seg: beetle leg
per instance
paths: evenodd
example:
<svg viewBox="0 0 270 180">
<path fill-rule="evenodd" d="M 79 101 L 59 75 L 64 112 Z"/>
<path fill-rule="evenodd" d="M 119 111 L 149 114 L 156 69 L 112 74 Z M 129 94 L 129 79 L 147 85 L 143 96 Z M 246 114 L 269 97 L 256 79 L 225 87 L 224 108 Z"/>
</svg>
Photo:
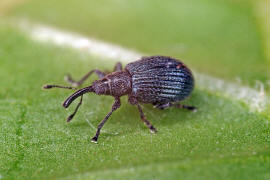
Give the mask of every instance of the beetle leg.
<svg viewBox="0 0 270 180">
<path fill-rule="evenodd" d="M 164 104 L 154 104 L 154 107 L 157 108 L 161 110 L 165 109 L 173 105 L 170 103 L 166 103 Z"/>
<path fill-rule="evenodd" d="M 178 108 L 185 109 L 192 111 L 195 111 L 193 112 L 197 111 L 197 108 L 195 106 L 191 106 L 179 104 L 173 104 L 173 106 Z"/>
<path fill-rule="evenodd" d="M 119 108 L 121 105 L 120 99 L 121 98 L 117 97 L 115 99 L 114 105 L 113 103 L 112 109 L 99 124 L 95 135 L 91 140 L 92 142 L 97 143 L 98 138 L 100 134 L 100 131 L 110 116 L 111 116 L 112 112 Z"/>
<path fill-rule="evenodd" d="M 153 125 L 147 120 L 143 112 L 141 107 L 138 102 L 136 98 L 131 95 L 129 95 L 128 98 L 129 103 L 133 105 L 137 105 L 138 109 L 139 110 L 141 119 L 148 128 L 149 128 L 150 132 L 154 133 L 158 132 L 157 131 Z"/>
<path fill-rule="evenodd" d="M 139 104 L 138 102 L 137 105 L 137 106 L 139 110 L 141 119 L 144 123 L 149 129 L 151 133 L 156 133 L 157 131 L 154 126 L 150 123 L 151 122 L 147 120 L 144 114 L 140 105 Z"/>
<path fill-rule="evenodd" d="M 117 62 L 114 68 L 114 71 L 121 71 L 122 69 L 122 64 L 119 62 Z"/>
<path fill-rule="evenodd" d="M 65 80 L 72 85 L 76 87 L 80 86 L 87 78 L 89 78 L 90 75 L 94 73 L 97 74 L 99 78 L 103 78 L 106 74 L 97 69 L 93 69 L 95 70 L 92 70 L 85 75 L 78 81 L 73 80 L 73 78 L 69 74 L 65 76 Z"/>
<path fill-rule="evenodd" d="M 169 103 L 162 104 L 158 104 L 154 106 L 154 107 L 162 110 L 168 108 L 172 106 L 177 108 L 186 109 L 192 111 L 196 111 L 197 109 L 197 108 L 193 106 L 189 106 L 180 104 L 179 103 L 175 104 L 169 102 Z"/>
</svg>

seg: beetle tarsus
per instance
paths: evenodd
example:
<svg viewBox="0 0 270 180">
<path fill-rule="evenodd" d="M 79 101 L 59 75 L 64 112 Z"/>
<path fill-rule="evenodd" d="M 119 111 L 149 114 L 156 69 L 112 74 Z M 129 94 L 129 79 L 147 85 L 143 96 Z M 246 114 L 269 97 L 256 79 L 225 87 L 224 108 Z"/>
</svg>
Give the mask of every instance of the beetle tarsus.
<svg viewBox="0 0 270 180">
<path fill-rule="evenodd" d="M 75 114 L 71 114 L 67 119 L 66 121 L 69 122 L 73 119 L 74 115 Z"/>
<path fill-rule="evenodd" d="M 97 143 L 98 138 L 95 136 L 91 139 L 91 142 L 96 143 Z"/>
<path fill-rule="evenodd" d="M 158 132 L 157 131 L 156 129 L 153 125 L 149 128 L 150 130 L 150 132 L 154 134 Z"/>
<path fill-rule="evenodd" d="M 197 110 L 198 109 L 194 106 L 191 106 L 179 104 L 175 104 L 172 106 L 174 106 L 178 108 L 186 109 L 190 111 L 196 112 Z"/>
</svg>

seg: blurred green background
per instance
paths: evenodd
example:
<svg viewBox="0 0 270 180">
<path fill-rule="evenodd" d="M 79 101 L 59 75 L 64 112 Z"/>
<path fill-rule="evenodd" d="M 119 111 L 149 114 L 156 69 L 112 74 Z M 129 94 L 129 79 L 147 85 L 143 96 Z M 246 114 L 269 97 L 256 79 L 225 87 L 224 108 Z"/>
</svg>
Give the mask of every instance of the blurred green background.
<svg viewBox="0 0 270 180">
<path fill-rule="evenodd" d="M 263 18 L 256 14 L 259 10 L 255 3 L 259 3 L 258 1 L 238 0 L 233 1 L 223 0 L 181 0 L 177 1 L 173 0 L 166 1 L 156 0 L 133 0 L 129 1 L 119 0 L 102 0 L 98 1 L 80 0 L 40 0 L 38 1 L 29 1 L 12 10 L 9 14 L 13 16 L 29 18 L 37 22 L 43 22 L 63 28 L 68 29 L 103 40 L 110 41 L 147 54 L 157 54 L 170 55 L 184 60 L 198 71 L 233 80 L 240 78 L 244 83 L 253 85 L 256 80 L 265 82 L 270 78 L 269 61 L 265 52 L 264 46 L 267 34 L 262 29 Z"/>
<path fill-rule="evenodd" d="M 0 178 L 13 179 L 151 179 L 270 179 L 270 156 L 269 152 L 270 134 L 269 116 L 265 113 L 250 111 L 249 107 L 233 98 L 223 97 L 213 92 L 196 88 L 190 99 L 186 100 L 185 104 L 195 105 L 199 108 L 196 114 L 177 109 L 157 110 L 148 105 L 143 106 L 147 117 L 158 128 L 159 134 L 151 135 L 140 121 L 137 109 L 126 102 L 127 98 L 122 98 L 122 107 L 113 115 L 105 126 L 98 145 L 92 144 L 90 140 L 98 123 L 110 109 L 113 98 L 93 95 L 85 96 L 83 105 L 75 119 L 69 124 L 65 124 L 65 118 L 75 108 L 74 104 L 65 112 L 60 103 L 72 92 L 62 90 L 42 91 L 41 86 L 48 82 L 64 84 L 63 78 L 66 73 L 72 73 L 77 79 L 92 68 L 112 69 L 114 61 L 103 62 L 100 58 L 81 53 L 65 47 L 57 47 L 52 44 L 41 44 L 32 41 L 26 33 L 22 32 L 14 25 L 22 20 L 43 24 L 113 43 L 150 55 L 167 55 L 182 59 L 192 70 L 256 89 L 258 82 L 263 84 L 267 95 L 269 95 L 270 64 L 269 27 L 269 1 L 237 0 L 170 0 L 166 1 L 156 0 L 101 0 L 97 1 L 89 0 L 0 0 L 0 75 L 1 79 L 0 98 L 0 125 L 1 129 L 0 146 Z M 88 82 L 92 81 L 97 77 L 93 77 Z"/>
</svg>

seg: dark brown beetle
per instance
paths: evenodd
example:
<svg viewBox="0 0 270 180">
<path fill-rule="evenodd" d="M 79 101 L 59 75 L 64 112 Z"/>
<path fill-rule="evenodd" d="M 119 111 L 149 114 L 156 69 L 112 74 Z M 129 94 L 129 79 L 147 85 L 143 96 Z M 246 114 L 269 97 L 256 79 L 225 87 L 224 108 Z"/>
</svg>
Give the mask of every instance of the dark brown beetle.
<svg viewBox="0 0 270 180">
<path fill-rule="evenodd" d="M 95 136 L 92 138 L 92 142 L 97 142 L 101 129 L 114 110 L 119 108 L 121 104 L 120 97 L 124 95 L 128 95 L 128 101 L 133 105 L 137 106 L 142 120 L 152 133 L 158 132 L 154 127 L 146 118 L 139 103 L 148 103 L 153 104 L 156 108 L 163 109 L 173 106 L 178 108 L 182 108 L 190 110 L 195 110 L 196 108 L 192 106 L 181 105 L 178 102 L 188 97 L 194 88 L 194 79 L 190 70 L 180 61 L 170 57 L 160 56 L 151 56 L 149 57 L 144 57 L 137 61 L 127 64 L 123 70 L 121 63 L 117 63 L 114 69 L 114 72 L 107 74 L 96 69 L 89 72 L 79 81 L 75 81 L 68 75 L 66 79 L 71 84 L 76 87 L 79 86 L 93 73 L 97 74 L 100 79 L 93 82 L 93 85 L 80 89 L 70 96 L 64 101 L 63 105 L 66 109 L 76 98 L 81 97 L 80 101 L 75 110 L 67 119 L 67 123 L 73 118 L 82 102 L 83 96 L 86 93 L 92 92 L 101 95 L 107 95 L 114 96 L 115 100 L 112 109 L 100 123 L 98 126 Z M 74 89 L 73 87 L 69 87 L 54 85 L 47 85 L 43 88 L 48 89 L 56 87 L 59 88 Z"/>
</svg>

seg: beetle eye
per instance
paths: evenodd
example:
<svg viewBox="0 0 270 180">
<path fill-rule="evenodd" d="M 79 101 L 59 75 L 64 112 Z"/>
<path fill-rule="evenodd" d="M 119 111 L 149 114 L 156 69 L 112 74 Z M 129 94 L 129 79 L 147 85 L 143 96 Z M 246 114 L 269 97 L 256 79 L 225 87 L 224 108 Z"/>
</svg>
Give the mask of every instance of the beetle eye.
<svg viewBox="0 0 270 180">
<path fill-rule="evenodd" d="M 108 79 L 102 79 L 101 82 L 104 83 L 108 82 Z"/>
</svg>

